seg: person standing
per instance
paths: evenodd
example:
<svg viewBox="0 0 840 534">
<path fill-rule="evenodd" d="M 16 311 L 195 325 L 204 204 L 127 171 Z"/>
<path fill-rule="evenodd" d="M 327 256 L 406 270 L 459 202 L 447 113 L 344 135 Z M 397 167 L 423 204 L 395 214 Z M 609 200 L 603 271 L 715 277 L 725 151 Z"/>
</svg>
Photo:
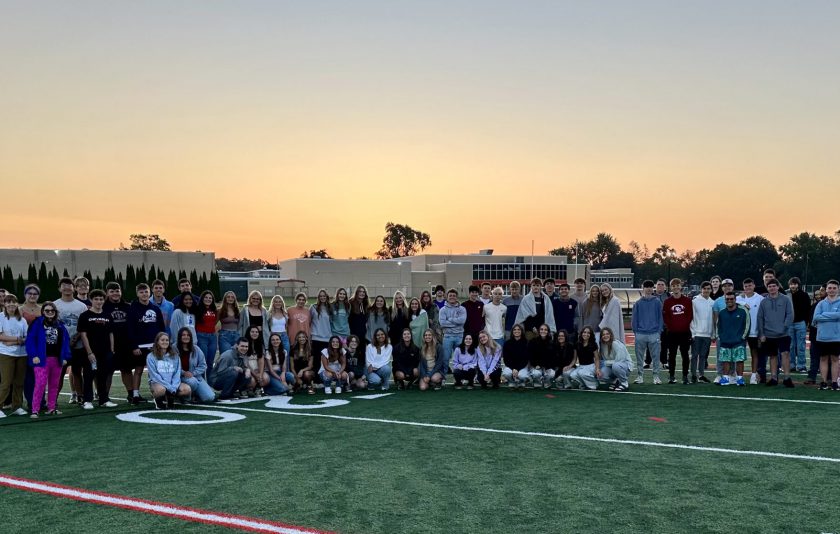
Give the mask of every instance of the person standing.
<svg viewBox="0 0 840 534">
<path fill-rule="evenodd" d="M 690 364 L 692 384 L 699 380 L 708 384 L 709 380 L 704 376 L 712 341 L 715 337 L 715 328 L 713 308 L 714 302 L 711 297 L 712 287 L 711 282 L 702 282 L 701 287 L 701 293 L 692 299 L 692 307 L 693 315 L 690 327 L 692 337 L 691 358 Z"/>
<path fill-rule="evenodd" d="M 826 382 L 830 380 L 832 390 L 839 390 L 838 377 L 840 377 L 840 369 L 838 369 L 838 358 L 840 354 L 840 298 L 838 294 L 840 287 L 837 280 L 831 279 L 826 284 L 826 298 L 820 301 L 816 306 L 812 322 L 817 326 L 817 343 L 819 347 L 820 359 L 820 368 L 822 379 L 820 390 L 829 389 Z M 829 363 L 831 367 L 829 372 Z"/>
<path fill-rule="evenodd" d="M 103 307 L 103 311 L 109 319 L 114 339 L 113 368 L 120 371 L 121 379 L 127 394 L 127 401 L 131 404 L 134 380 L 131 362 L 132 354 L 131 342 L 129 332 L 128 316 L 131 305 L 122 299 L 121 286 L 116 282 L 110 282 L 105 285 L 107 299 Z M 112 376 L 108 375 L 106 379 L 109 391 L 111 386 Z"/>
<path fill-rule="evenodd" d="M 329 296 L 325 289 L 320 289 L 317 294 L 316 301 L 309 309 L 310 317 L 310 336 L 312 347 L 313 355 L 317 363 L 315 371 L 320 375 L 321 365 L 322 360 L 321 356 L 324 349 L 329 349 L 329 342 L 332 335 L 332 330 L 331 319 L 333 311 Z"/>
<path fill-rule="evenodd" d="M 99 406 L 112 408 L 117 406 L 109 397 L 111 383 L 110 378 L 113 373 L 114 367 L 113 355 L 115 350 L 115 342 L 111 314 L 104 312 L 106 297 L 105 292 L 96 289 L 90 292 L 91 307 L 80 316 L 78 330 L 87 356 L 92 364 L 95 364 L 95 378 Z M 88 409 L 93 409 L 92 398 L 85 397 L 83 408 Z"/>
<path fill-rule="evenodd" d="M 790 369 L 789 351 L 791 338 L 788 333 L 793 321 L 793 304 L 787 296 L 780 293 L 780 283 L 774 277 L 766 282 L 767 295 L 761 302 L 758 313 L 758 329 L 760 357 L 759 374 L 764 368 L 766 374 L 766 363 L 769 358 L 771 378 L 765 382 L 767 386 L 778 386 L 778 359 L 780 354 L 784 376 L 783 385 L 788 388 L 795 387 L 789 375 Z"/>
<path fill-rule="evenodd" d="M 755 292 L 755 281 L 751 278 L 747 278 L 742 281 L 743 293 L 736 297 L 736 303 L 746 309 L 750 315 L 750 331 L 747 340 L 747 344 L 751 359 L 751 371 L 750 384 L 754 385 L 759 383 L 758 374 L 759 362 L 758 321 L 758 312 L 760 304 L 764 297 Z M 716 300 L 715 309 L 718 308 Z"/>
<path fill-rule="evenodd" d="M 235 293 L 231 291 L 227 291 L 223 296 L 218 316 L 220 327 L 218 335 L 220 354 L 226 352 L 235 346 L 239 337 L 240 310 Z M 285 335 L 285 325 L 283 331 Z M 208 373 L 212 369 L 208 368 Z"/>
<path fill-rule="evenodd" d="M 131 396 L 129 402 L 136 405 L 143 401 L 139 391 L 144 367 L 148 361 L 147 357 L 154 346 L 159 333 L 165 333 L 165 326 L 163 322 L 163 316 L 159 308 L 150 302 L 151 295 L 149 286 L 144 283 L 136 285 L 136 293 L 137 299 L 131 303 L 128 313 L 127 324 L 131 352 L 128 362 L 124 362 L 120 373 L 132 374 L 132 387 L 129 391 Z M 169 339 L 167 335 L 167 348 Z"/>
<path fill-rule="evenodd" d="M 793 322 L 789 331 L 791 339 L 790 362 L 790 369 L 800 373 L 807 373 L 806 362 L 806 338 L 808 331 L 808 322 L 810 314 L 811 299 L 807 293 L 801 290 L 801 280 L 797 277 L 792 277 L 789 281 L 789 295 L 793 305 L 794 315 Z"/>
<path fill-rule="evenodd" d="M 21 315 L 16 296 L 8 293 L 3 299 L 3 310 L 0 314 L 0 401 L 5 401 L 7 396 L 11 396 L 11 414 L 21 416 L 27 413 L 23 408 L 23 390 L 26 373 L 27 361 L 25 344 L 28 330 L 27 322 Z M 5 413 L 0 410 L 0 418 L 5 417 Z"/>
<path fill-rule="evenodd" d="M 826 296 L 826 292 L 825 287 L 821 287 L 814 290 L 813 297 L 814 301 L 811 306 L 809 318 L 809 330 L 808 335 L 811 343 L 810 350 L 810 363 L 808 371 L 808 377 L 804 384 L 811 385 L 815 385 L 817 376 L 820 370 L 820 365 L 819 344 L 816 342 L 818 333 L 816 324 L 813 321 L 813 317 L 816 307 Z"/>
<path fill-rule="evenodd" d="M 204 368 L 206 370 L 211 369 L 216 356 L 218 344 L 218 339 L 217 334 L 219 322 L 219 314 L 217 310 L 213 293 L 209 290 L 205 290 L 200 295 L 198 304 L 195 308 L 196 326 L 195 325 L 196 333 L 195 343 L 206 359 Z M 194 391 L 197 389 L 190 384 Z M 204 387 L 201 388 L 206 391 Z"/>
<path fill-rule="evenodd" d="M 576 343 L 577 330 L 578 302 L 570 297 L 570 285 L 563 281 L 558 287 L 559 293 L 559 297 L 552 300 L 555 322 L 558 332 L 562 330 L 566 332 L 571 344 Z"/>
<path fill-rule="evenodd" d="M 521 291 L 521 284 L 517 281 L 513 280 L 509 286 L 510 292 L 510 296 L 504 298 L 502 304 L 506 307 L 505 322 L 505 338 L 510 339 L 512 328 L 516 322 L 517 313 L 522 300 Z"/>
<path fill-rule="evenodd" d="M 367 323 L 370 304 L 367 290 L 363 285 L 357 286 L 353 296 L 350 300 L 350 308 L 349 323 L 350 333 L 358 338 L 362 351 L 367 342 Z"/>
<path fill-rule="evenodd" d="M 71 349 L 71 372 L 73 376 L 71 383 L 71 397 L 70 404 L 82 403 L 82 397 L 87 397 L 86 392 L 90 389 L 90 396 L 92 400 L 93 376 L 93 370 L 82 345 L 77 329 L 79 318 L 88 308 L 86 304 L 75 298 L 75 288 L 73 280 L 67 276 L 59 280 L 60 299 L 54 301 L 58 314 L 58 318 L 66 328 L 70 336 L 69 341 Z M 62 371 L 62 378 L 67 370 L 65 367 Z M 60 382 L 58 387 L 60 391 L 63 384 Z"/>
<path fill-rule="evenodd" d="M 457 291 L 453 288 L 447 292 L 447 304 L 440 311 L 439 319 L 443 332 L 442 354 L 444 361 L 443 369 L 440 371 L 444 381 L 455 347 L 461 343 L 464 335 L 464 327 L 467 317 L 466 309 L 459 304 Z M 428 362 L 431 357 L 427 350 L 425 356 Z M 425 344 L 425 333 L 424 335 L 424 346 Z"/>
<path fill-rule="evenodd" d="M 734 293 L 730 291 L 723 296 L 726 303 L 726 307 L 716 315 L 716 329 L 718 337 L 718 357 L 723 363 L 722 375 L 719 384 L 725 386 L 730 384 L 730 375 L 733 370 L 732 368 L 734 364 L 735 382 L 738 386 L 744 386 L 743 369 L 746 356 L 746 343 L 750 330 L 750 314 L 746 308 L 738 304 Z"/>
<path fill-rule="evenodd" d="M 492 298 L 491 302 L 485 305 L 483 310 L 486 329 L 493 339 L 498 345 L 503 346 L 505 339 L 505 318 L 507 310 L 506 306 L 502 304 L 503 292 L 501 287 L 495 287 L 491 293 Z"/>
<path fill-rule="evenodd" d="M 479 287 L 472 284 L 469 288 L 469 297 L 467 301 L 462 304 L 466 312 L 465 332 L 471 334 L 473 338 L 477 340 L 478 332 L 484 329 L 485 325 L 484 310 L 485 304 L 479 298 Z"/>
<path fill-rule="evenodd" d="M 307 298 L 304 293 L 300 292 L 295 297 L 295 306 L 288 309 L 288 336 L 291 341 L 297 342 L 299 333 L 304 333 L 309 341 L 311 329 L 311 314 L 310 310 L 306 308 Z M 312 354 L 318 357 L 320 353 L 315 353 L 313 348 Z"/>
<path fill-rule="evenodd" d="M 257 327 L 263 336 L 263 346 L 268 346 L 269 328 L 269 315 L 263 304 L 263 295 L 258 291 L 254 290 L 249 293 L 247 303 L 241 311 L 238 329 L 240 336 L 247 337 L 249 328 L 253 326 Z M 289 336 L 293 340 L 294 338 L 290 329 Z M 307 301 L 304 295 L 304 306 Z M 307 315 L 309 310 L 305 310 Z"/>
<path fill-rule="evenodd" d="M 171 336 L 170 326 L 171 318 L 175 308 L 174 304 L 165 298 L 165 283 L 161 280 L 157 279 L 152 282 L 151 287 L 152 295 L 151 300 L 162 312 L 166 329 L 165 331 Z"/>
<path fill-rule="evenodd" d="M 61 411 L 57 407 L 57 401 L 62 373 L 62 369 L 69 363 L 71 356 L 69 332 L 58 318 L 58 310 L 53 302 L 47 302 L 42 308 L 42 316 L 35 320 L 28 330 L 25 343 L 29 366 L 33 367 L 35 378 L 35 384 L 33 389 L 31 409 L 31 418 L 38 419 L 44 393 L 48 390 L 47 401 L 47 414 L 52 415 L 61 415 Z"/>
<path fill-rule="evenodd" d="M 531 280 L 531 290 L 523 299 L 517 311 L 515 323 L 522 324 L 525 330 L 525 336 L 529 341 L 539 335 L 538 330 L 543 323 L 548 325 L 552 335 L 556 332 L 556 328 L 553 311 L 550 301 L 546 293 L 542 291 L 542 282 L 538 277 Z"/>
<path fill-rule="evenodd" d="M 661 340 L 660 336 L 664 324 L 662 308 L 662 302 L 653 293 L 655 283 L 651 280 L 645 280 L 642 284 L 642 297 L 634 303 L 631 319 L 631 323 L 635 338 L 635 349 L 637 368 L 637 377 L 634 383 L 639 384 L 644 384 L 644 367 L 645 355 L 649 353 L 657 356 L 653 360 L 653 383 L 657 385 L 661 384 L 660 374 L 661 364 L 658 355 L 661 349 Z"/>
<path fill-rule="evenodd" d="M 682 361 L 683 384 L 689 384 L 688 374 L 689 368 L 689 349 L 691 342 L 691 336 L 690 325 L 693 318 L 693 311 L 692 302 L 690 298 L 682 294 L 682 282 L 679 278 L 675 278 L 670 281 L 672 295 L 666 299 L 663 308 L 663 317 L 667 334 L 667 347 L 669 366 L 669 384 L 676 383 L 675 373 L 677 349 L 680 353 Z"/>
<path fill-rule="evenodd" d="M 612 286 L 607 283 L 600 285 L 601 295 L 602 319 L 599 325 L 599 329 L 609 328 L 615 337 L 623 344 L 625 340 L 625 332 L 623 314 L 620 300 L 615 295 Z"/>
</svg>

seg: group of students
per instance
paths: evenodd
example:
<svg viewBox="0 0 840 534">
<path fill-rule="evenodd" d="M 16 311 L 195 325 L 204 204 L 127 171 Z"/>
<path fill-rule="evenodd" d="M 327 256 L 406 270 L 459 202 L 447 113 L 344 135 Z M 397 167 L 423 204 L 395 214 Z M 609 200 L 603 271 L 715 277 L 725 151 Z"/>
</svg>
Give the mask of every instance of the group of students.
<svg viewBox="0 0 840 534">
<path fill-rule="evenodd" d="M 390 306 L 381 294 L 371 300 L 364 285 L 356 288 L 351 298 L 343 287 L 332 296 L 321 289 L 311 307 L 305 294 L 296 294 L 292 308 L 278 295 L 265 307 L 260 292 L 251 292 L 241 309 L 233 292 L 226 292 L 218 305 L 211 291 L 193 295 L 189 279 L 179 280 L 180 294 L 168 301 L 162 280 L 135 286 L 136 300 L 125 302 L 120 285 L 110 281 L 103 290 L 89 291 L 88 279 L 60 279 L 60 299 L 39 305 L 40 290 L 34 283 L 26 286 L 22 303 L 12 294 L 1 295 L 4 307 L 0 317 L 0 398 L 10 413 L 38 418 L 44 403 L 48 414 L 58 414 L 57 400 L 66 372 L 70 370 L 71 401 L 87 409 L 116 406 L 109 396 L 113 371 L 118 369 L 130 404 L 145 401 L 140 392 L 143 370 L 147 369 L 149 388 L 157 409 L 171 408 L 178 398 L 209 402 L 246 396 L 292 394 L 322 387 L 327 395 L 360 389 L 389 389 L 393 378 L 399 388 L 441 389 L 451 372 L 455 389 L 498 388 L 504 380 L 510 388 L 541 387 L 596 389 L 601 383 L 616 391 L 627 391 L 633 370 L 636 384 L 644 383 L 644 369 L 653 366 L 653 383 L 659 385 L 662 366 L 669 370 L 669 383 L 676 383 L 676 353 L 681 353 L 683 383 L 710 382 L 704 375 L 711 345 L 716 340 L 718 353 L 715 383 L 745 385 L 743 371 L 748 349 L 753 362 L 750 383 L 778 384 L 779 371 L 784 385 L 792 388 L 791 370 L 804 370 L 804 334 L 809 328 L 812 342 L 809 383 L 821 372 L 821 389 L 838 389 L 838 355 L 840 351 L 840 301 L 837 280 L 829 280 L 813 305 L 795 277 L 789 281 L 790 295 L 786 295 L 771 269 L 764 274 L 764 295 L 750 278 L 743 281 L 743 293 L 735 295 L 732 279 L 712 278 L 693 299 L 683 294 L 682 281 L 673 278 L 666 293 L 664 280 L 643 282 L 642 297 L 633 305 L 632 328 L 635 335 L 635 359 L 627 351 L 621 305 L 609 284 L 593 285 L 588 291 L 582 278 L 570 284 L 532 279 L 526 296 L 518 282 L 511 282 L 509 296 L 487 284 L 469 287 L 468 300 L 461 302 L 457 291 L 439 286 L 412 299 L 397 291 Z"/>
</svg>

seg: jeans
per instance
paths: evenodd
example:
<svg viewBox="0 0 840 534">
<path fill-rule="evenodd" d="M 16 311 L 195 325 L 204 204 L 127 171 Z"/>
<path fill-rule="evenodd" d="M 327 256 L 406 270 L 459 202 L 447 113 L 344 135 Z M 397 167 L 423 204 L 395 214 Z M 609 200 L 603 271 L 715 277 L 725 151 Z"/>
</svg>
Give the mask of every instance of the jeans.
<svg viewBox="0 0 840 534">
<path fill-rule="evenodd" d="M 461 344 L 463 336 L 462 335 L 444 334 L 443 341 L 443 348 L 444 366 L 442 373 L 445 379 L 446 373 L 450 366 L 452 355 L 456 347 Z"/>
<path fill-rule="evenodd" d="M 327 376 L 323 368 L 319 373 L 322 382 L 325 387 L 332 387 L 334 381 L 338 387 L 346 386 L 343 380 L 337 379 L 334 378 L 334 375 Z M 382 370 L 380 367 L 380 371 Z"/>
<path fill-rule="evenodd" d="M 659 333 L 647 334 L 636 333 L 635 338 L 635 350 L 637 366 L 637 371 L 640 376 L 643 374 L 643 367 L 646 353 L 649 351 L 654 356 L 651 360 L 654 375 L 658 375 L 661 369 L 661 362 L 659 356 L 661 349 L 661 337 Z"/>
<path fill-rule="evenodd" d="M 541 368 L 533 368 L 530 375 L 535 387 L 537 387 L 538 383 L 542 383 L 543 386 L 549 385 L 554 379 L 556 375 L 556 370 L 549 368 L 545 369 Z"/>
<path fill-rule="evenodd" d="M 500 347 L 502 347 L 504 346 L 505 338 L 503 337 L 501 338 L 494 338 L 495 343 Z"/>
<path fill-rule="evenodd" d="M 193 395 L 197 397 L 202 402 L 209 402 L 215 400 L 215 393 L 203 378 L 194 376 L 190 378 L 182 378 L 182 382 L 186 384 L 191 388 Z"/>
<path fill-rule="evenodd" d="M 227 374 L 221 377 L 217 377 L 215 381 L 212 385 L 213 388 L 220 391 L 220 397 L 223 399 L 230 398 L 236 390 L 243 388 L 248 382 L 243 373 L 238 373 L 234 371 Z"/>
<path fill-rule="evenodd" d="M 381 385 L 382 389 L 389 389 L 392 372 L 390 365 L 385 365 L 374 371 L 366 373 L 367 380 L 370 387 Z"/>
<path fill-rule="evenodd" d="M 527 366 L 518 371 L 518 378 L 514 379 L 513 376 L 513 371 L 511 368 L 505 367 L 502 370 L 502 374 L 506 379 L 509 384 L 519 385 L 520 384 L 524 385 L 526 381 L 531 379 L 531 375 Z"/>
<path fill-rule="evenodd" d="M 576 367 L 570 374 L 570 379 L 575 381 L 581 384 L 583 388 L 593 390 L 597 389 L 598 384 L 598 380 L 595 374 L 595 364 L 590 364 Z"/>
<path fill-rule="evenodd" d="M 290 352 L 290 341 L 287 332 L 277 332 L 281 339 L 282 345 L 287 356 Z M 346 341 L 342 341 L 343 344 Z"/>
<path fill-rule="evenodd" d="M 805 321 L 801 321 L 792 324 L 788 331 L 789 336 L 791 337 L 790 358 L 790 369 L 802 369 L 806 367 L 806 340 L 807 330 Z"/>
<path fill-rule="evenodd" d="M 285 373 L 286 384 L 284 385 L 282 381 L 274 377 L 269 374 L 269 385 L 263 389 L 270 395 L 281 395 L 292 389 L 295 383 L 295 375 L 289 371 Z"/>
<path fill-rule="evenodd" d="M 197 346 L 202 351 L 205 356 L 208 371 L 212 369 L 216 354 L 216 350 L 218 344 L 216 332 L 211 334 L 198 332 L 197 335 Z"/>
<path fill-rule="evenodd" d="M 706 368 L 710 351 L 711 341 L 711 337 L 698 337 L 693 337 L 691 352 L 690 368 L 692 376 L 703 376 Z"/>
<path fill-rule="evenodd" d="M 219 348 L 220 353 L 224 353 L 234 347 L 239 337 L 238 331 L 234 330 L 220 330 L 218 334 Z"/>
</svg>

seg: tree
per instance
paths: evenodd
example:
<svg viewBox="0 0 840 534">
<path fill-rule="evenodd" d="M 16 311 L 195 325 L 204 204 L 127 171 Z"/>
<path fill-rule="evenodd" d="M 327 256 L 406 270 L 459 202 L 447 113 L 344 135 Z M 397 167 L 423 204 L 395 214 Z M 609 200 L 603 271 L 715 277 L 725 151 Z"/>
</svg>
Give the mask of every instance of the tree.
<svg viewBox="0 0 840 534">
<path fill-rule="evenodd" d="M 301 254 L 300 258 L 312 258 L 329 259 L 333 259 L 326 249 L 320 249 L 316 250 L 310 250 L 309 252 L 305 251 Z"/>
<path fill-rule="evenodd" d="M 396 224 L 389 222 L 385 226 L 385 235 L 383 239 L 382 247 L 376 252 L 376 256 L 381 259 L 388 259 L 412 256 L 433 244 L 428 234 L 415 230 L 408 225 Z"/>
<path fill-rule="evenodd" d="M 586 263 L 595 269 L 618 268 L 632 268 L 634 264 L 634 253 L 623 251 L 615 238 L 610 234 L 601 232 L 593 239 L 588 241 L 576 242 L 565 247 L 560 247 L 549 251 L 549 255 L 565 255 L 570 263 Z"/>
<path fill-rule="evenodd" d="M 790 238 L 789 242 L 779 247 L 784 265 L 783 273 L 776 274 L 788 278 L 794 276 L 799 276 L 804 284 L 813 283 L 823 283 L 835 275 L 838 255 L 840 257 L 840 241 L 830 236 L 819 235 L 803 232 Z"/>
<path fill-rule="evenodd" d="M 134 250 L 157 251 L 171 251 L 171 247 L 168 241 L 157 234 L 130 234 L 130 246 L 126 247 L 123 243 L 120 243 L 119 250 Z"/>
<path fill-rule="evenodd" d="M 217 270 L 224 271 L 229 271 L 240 272 L 251 271 L 271 267 L 277 266 L 261 259 L 253 259 L 244 258 L 240 259 L 236 258 L 229 259 L 220 257 L 215 260 Z"/>
</svg>

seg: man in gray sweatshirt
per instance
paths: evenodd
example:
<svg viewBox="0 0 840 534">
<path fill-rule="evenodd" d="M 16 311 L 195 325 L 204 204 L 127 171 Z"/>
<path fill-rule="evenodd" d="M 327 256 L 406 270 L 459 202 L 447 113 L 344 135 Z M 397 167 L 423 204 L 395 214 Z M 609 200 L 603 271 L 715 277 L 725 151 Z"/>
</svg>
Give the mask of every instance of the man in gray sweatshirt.
<svg viewBox="0 0 840 534">
<path fill-rule="evenodd" d="M 650 280 L 645 280 L 642 285 L 642 297 L 634 303 L 631 322 L 635 338 L 635 350 L 637 365 L 637 376 L 635 383 L 641 385 L 644 381 L 644 360 L 647 352 L 658 355 L 661 349 L 661 334 L 664 324 L 662 309 L 662 303 L 658 297 L 653 294 L 654 283 Z M 661 364 L 660 358 L 653 358 L 653 383 L 657 385 L 662 383 L 659 375 Z"/>
<path fill-rule="evenodd" d="M 445 377 L 455 347 L 461 344 L 464 334 L 464 328 L 467 318 L 467 313 L 465 308 L 459 304 L 457 291 L 453 288 L 447 292 L 447 301 L 444 307 L 440 309 L 439 321 L 443 331 L 443 353 L 445 364 L 442 372 Z"/>
<path fill-rule="evenodd" d="M 766 288 L 768 293 L 759 306 L 757 321 L 757 331 L 759 339 L 759 375 L 764 379 L 766 375 L 767 358 L 770 359 L 771 379 L 766 381 L 767 386 L 778 386 L 778 360 L 780 352 L 785 386 L 790 388 L 794 387 L 790 374 L 790 364 L 789 355 L 791 339 L 789 335 L 789 330 L 793 322 L 794 315 L 792 301 L 787 296 L 780 293 L 780 283 L 774 278 L 767 281 Z"/>
</svg>

